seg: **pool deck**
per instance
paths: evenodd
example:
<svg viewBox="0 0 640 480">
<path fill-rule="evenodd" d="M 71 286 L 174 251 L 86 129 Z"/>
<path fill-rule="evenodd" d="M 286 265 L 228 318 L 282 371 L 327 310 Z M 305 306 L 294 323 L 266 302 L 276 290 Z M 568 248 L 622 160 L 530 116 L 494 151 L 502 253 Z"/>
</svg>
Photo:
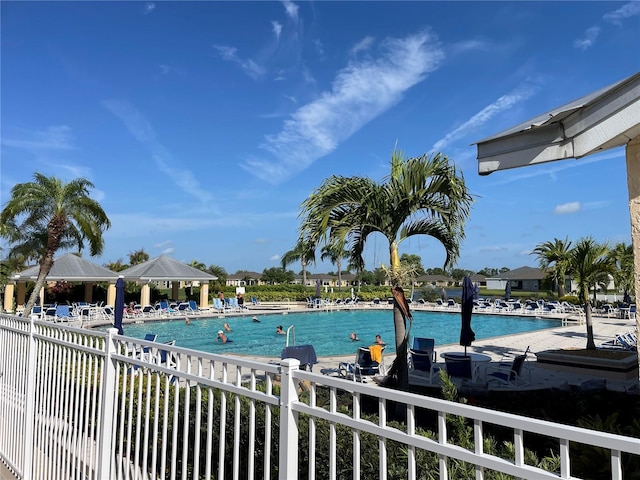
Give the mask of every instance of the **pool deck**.
<svg viewBox="0 0 640 480">
<path fill-rule="evenodd" d="M 530 348 L 527 358 L 525 378 L 529 384 L 522 389 L 568 388 L 605 388 L 618 391 L 638 392 L 638 379 L 624 380 L 605 380 L 600 376 L 569 372 L 537 366 L 536 353 L 541 351 L 563 349 L 580 349 L 586 347 L 586 328 L 584 323 L 570 321 L 568 325 L 525 333 L 494 337 L 475 341 L 466 351 L 491 356 L 491 361 L 481 365 L 478 381 L 478 385 L 487 387 L 483 374 L 486 368 L 493 366 L 505 356 L 521 353 Z M 636 320 L 593 316 L 594 338 L 596 345 L 612 340 L 618 334 L 636 330 Z M 247 317 L 248 322 L 253 315 L 264 315 L 276 313 L 314 311 L 302 303 L 274 304 L 249 305 L 243 312 L 221 314 L 213 312 L 206 315 L 221 318 Z M 314 372 L 335 372 L 340 362 L 354 362 L 355 350 L 353 355 L 341 356 L 320 357 L 313 369 Z M 464 351 L 460 344 L 436 345 L 439 367 L 444 368 L 444 362 L 441 357 L 443 353 Z M 124 323 L 160 320 L 164 321 L 168 318 L 157 317 L 140 319 L 124 319 Z M 451 311 L 446 309 L 424 306 L 414 307 L 415 311 Z M 366 304 L 357 309 L 391 309 L 390 305 L 373 306 Z M 247 357 L 258 361 L 271 362 L 280 360 L 272 357 Z M 395 354 L 385 355 L 384 362 L 387 367 L 393 362 Z M 544 315 L 544 317 L 562 320 L 567 314 Z M 501 389 L 492 382 L 487 386 L 491 389 Z M 177 321 L 184 321 L 184 316 L 171 316 Z M 474 319 L 483 314 L 474 314 Z"/>
</svg>

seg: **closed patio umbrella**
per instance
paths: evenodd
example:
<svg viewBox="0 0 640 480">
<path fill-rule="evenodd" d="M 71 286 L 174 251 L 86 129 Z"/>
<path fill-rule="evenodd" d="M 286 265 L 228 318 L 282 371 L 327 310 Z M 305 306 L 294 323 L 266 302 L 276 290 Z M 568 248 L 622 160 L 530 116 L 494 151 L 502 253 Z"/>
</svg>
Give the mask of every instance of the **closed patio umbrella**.
<svg viewBox="0 0 640 480">
<path fill-rule="evenodd" d="M 316 298 L 321 298 L 321 281 L 322 280 L 318 279 L 316 281 Z"/>
<path fill-rule="evenodd" d="M 469 276 L 464 276 L 462 287 L 461 310 L 461 322 L 460 345 L 465 347 L 464 351 L 466 357 L 466 349 L 475 339 L 475 334 L 471 328 L 471 322 L 473 307 L 473 298 L 474 290 L 473 285 Z"/>
<path fill-rule="evenodd" d="M 511 291 L 511 287 L 510 282 L 508 279 L 505 288 L 505 299 L 508 300 L 510 299 Z"/>
<path fill-rule="evenodd" d="M 118 331 L 119 335 L 123 335 L 123 329 L 122 325 L 124 306 L 124 281 L 121 277 L 116 282 L 116 291 L 114 311 L 114 326 Z"/>
</svg>

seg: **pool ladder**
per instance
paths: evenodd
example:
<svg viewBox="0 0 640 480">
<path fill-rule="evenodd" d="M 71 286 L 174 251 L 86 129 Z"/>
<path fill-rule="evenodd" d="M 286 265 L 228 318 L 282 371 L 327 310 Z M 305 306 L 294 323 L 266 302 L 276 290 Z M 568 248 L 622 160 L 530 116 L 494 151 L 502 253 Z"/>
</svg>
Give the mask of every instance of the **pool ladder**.
<svg viewBox="0 0 640 480">
<path fill-rule="evenodd" d="M 290 335 L 292 339 L 292 343 L 291 346 L 295 346 L 296 342 L 295 337 L 295 330 L 294 325 L 290 325 L 287 329 L 286 334 L 286 347 L 290 346 Z"/>
</svg>

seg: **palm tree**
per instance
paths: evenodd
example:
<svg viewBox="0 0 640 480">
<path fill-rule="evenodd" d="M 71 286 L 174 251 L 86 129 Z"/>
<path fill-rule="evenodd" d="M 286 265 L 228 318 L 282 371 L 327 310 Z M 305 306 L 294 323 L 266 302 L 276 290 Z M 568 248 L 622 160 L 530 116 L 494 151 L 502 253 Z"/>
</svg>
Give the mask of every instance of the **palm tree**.
<svg viewBox="0 0 640 480">
<path fill-rule="evenodd" d="M 15 224 L 19 233 L 7 236 L 11 246 L 9 257 L 19 254 L 38 259 L 40 267 L 34 289 L 25 307 L 25 312 L 29 312 L 35 301 L 53 265 L 55 253 L 60 249 L 77 248 L 80 252 L 88 242 L 91 256 L 101 255 L 104 245 L 103 232 L 110 227 L 110 222 L 99 203 L 89 197 L 89 189 L 94 187 L 88 179 L 79 178 L 66 183 L 55 177 L 47 177 L 39 173 L 35 173 L 33 182 L 17 184 L 12 188 L 11 197 L 0 214 L 0 224 L 8 225 Z"/>
<path fill-rule="evenodd" d="M 349 252 L 345 249 L 343 244 L 335 243 L 331 243 L 323 246 L 321 253 L 321 260 L 329 260 L 333 264 L 337 266 L 338 274 L 338 291 L 340 291 L 342 284 L 341 267 L 343 258 L 347 258 L 349 256 Z"/>
<path fill-rule="evenodd" d="M 281 259 L 282 268 L 285 269 L 289 265 L 300 260 L 302 268 L 303 288 L 307 283 L 307 279 L 306 274 L 308 265 L 316 262 L 315 255 L 316 243 L 308 239 L 300 237 L 293 249 L 284 254 Z"/>
<path fill-rule="evenodd" d="M 558 290 L 558 298 L 565 296 L 565 285 L 567 269 L 570 256 L 571 243 L 567 237 L 564 241 L 554 238 L 554 240 L 538 244 L 534 249 L 532 253 L 537 255 L 541 269 L 547 270 L 547 274 L 557 286 Z"/>
<path fill-rule="evenodd" d="M 590 237 L 580 240 L 570 252 L 569 265 L 569 271 L 578 287 L 578 297 L 584 306 L 587 332 L 587 349 L 596 349 L 593 336 L 593 326 L 591 314 L 591 304 L 589 296 L 589 291 L 592 286 L 595 290 L 597 285 L 602 283 L 603 279 L 614 272 L 615 266 L 611 259 L 608 246 L 604 244 L 599 244 Z"/>
<path fill-rule="evenodd" d="M 138 265 L 148 261 L 150 257 L 148 253 L 143 250 L 145 249 L 141 249 L 128 253 L 130 266 Z"/>
<path fill-rule="evenodd" d="M 390 265 L 388 272 L 394 296 L 402 299 L 395 302 L 393 314 L 395 332 L 396 360 L 390 374 L 396 376 L 401 388 L 407 383 L 407 360 L 405 355 L 407 343 L 407 312 L 400 303 L 405 297 L 401 287 L 403 280 L 398 250 L 401 242 L 415 235 L 427 235 L 433 237 L 443 245 L 446 253 L 445 266 L 451 265 L 459 257 L 459 245 L 464 236 L 464 224 L 468 216 L 473 201 L 462 176 L 448 158 L 440 153 L 405 159 L 402 152 L 393 149 L 390 165 L 390 173 L 381 184 L 367 177 L 347 177 L 331 176 L 302 203 L 303 221 L 300 229 L 303 237 L 323 240 L 327 243 L 337 242 L 346 245 L 350 253 L 350 264 L 355 265 L 364 265 L 362 256 L 367 238 L 373 233 L 379 233 L 385 236 L 389 243 Z"/>
<path fill-rule="evenodd" d="M 634 294 L 635 289 L 634 280 L 634 261 L 633 246 L 632 244 L 618 243 L 611 250 L 610 255 L 612 260 L 616 265 L 616 270 L 613 275 L 616 289 L 623 292 L 624 298 L 627 299 Z"/>
</svg>

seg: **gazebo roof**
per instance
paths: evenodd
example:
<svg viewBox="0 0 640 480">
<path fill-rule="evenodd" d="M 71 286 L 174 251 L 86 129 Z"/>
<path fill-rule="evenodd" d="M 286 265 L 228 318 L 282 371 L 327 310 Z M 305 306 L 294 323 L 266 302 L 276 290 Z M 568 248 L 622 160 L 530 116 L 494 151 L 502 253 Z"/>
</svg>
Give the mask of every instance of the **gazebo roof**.
<svg viewBox="0 0 640 480">
<path fill-rule="evenodd" d="M 572 158 L 578 159 L 587 155 L 624 145 L 640 134 L 640 72 L 616 83 L 542 114 L 497 134 L 477 142 L 478 171 L 481 176 L 495 171 Z"/>
<path fill-rule="evenodd" d="M 118 274 L 110 270 L 82 258 L 72 253 L 68 253 L 54 259 L 53 267 L 47 276 L 47 281 L 54 281 L 65 280 L 71 282 L 107 281 L 114 282 L 118 279 Z M 11 276 L 11 280 L 16 281 L 33 281 L 37 280 L 40 266 L 36 265 Z"/>
<path fill-rule="evenodd" d="M 215 280 L 219 278 L 166 256 L 162 255 L 117 273 L 118 276 L 122 276 L 125 281 L 141 281 L 145 282 L 154 281 L 206 281 Z"/>
</svg>

